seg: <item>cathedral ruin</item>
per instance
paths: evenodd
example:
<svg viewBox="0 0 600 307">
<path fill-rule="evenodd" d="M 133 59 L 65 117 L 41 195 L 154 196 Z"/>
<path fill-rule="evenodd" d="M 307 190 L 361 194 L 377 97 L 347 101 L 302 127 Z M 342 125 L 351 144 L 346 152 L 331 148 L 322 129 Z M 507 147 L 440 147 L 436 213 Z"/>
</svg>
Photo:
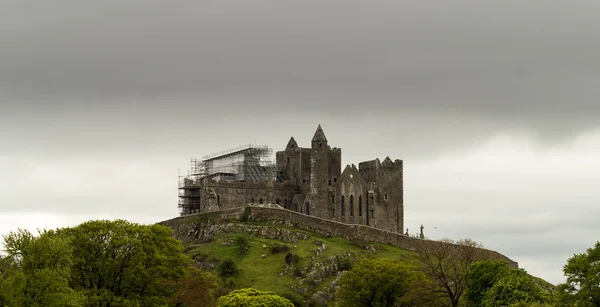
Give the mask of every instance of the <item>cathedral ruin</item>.
<svg viewBox="0 0 600 307">
<path fill-rule="evenodd" d="M 179 206 L 181 215 L 185 215 L 245 206 L 275 204 L 285 209 L 312 216 L 348 224 L 359 224 L 402 234 L 404 225 L 403 180 L 403 161 L 398 159 L 392 161 L 388 156 L 382 162 L 376 159 L 346 166 L 342 169 L 341 149 L 330 146 L 321 126 L 319 125 L 312 139 L 310 147 L 300 147 L 292 136 L 285 149 L 275 153 L 275 163 L 268 161 L 273 151 L 267 146 L 246 146 L 205 157 L 201 160 L 192 159 L 190 172 L 179 180 Z"/>
</svg>

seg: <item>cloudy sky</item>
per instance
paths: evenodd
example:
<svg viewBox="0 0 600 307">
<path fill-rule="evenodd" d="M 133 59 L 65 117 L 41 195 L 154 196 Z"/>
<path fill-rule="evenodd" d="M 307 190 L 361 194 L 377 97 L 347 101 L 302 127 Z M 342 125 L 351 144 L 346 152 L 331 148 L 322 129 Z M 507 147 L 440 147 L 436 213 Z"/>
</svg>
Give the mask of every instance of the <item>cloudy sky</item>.
<svg viewBox="0 0 600 307">
<path fill-rule="evenodd" d="M 267 143 L 279 151 L 293 135 L 301 146 L 308 146 L 318 124 L 322 125 L 331 145 L 343 148 L 344 164 L 388 156 L 405 161 L 405 223 L 414 234 L 422 222 L 428 237 L 473 238 L 519 262 L 529 272 L 556 284 L 564 280 L 561 269 L 570 255 L 580 253 L 600 239 L 600 196 L 596 190 L 600 177 L 600 107 L 597 102 L 600 92 L 599 1 L 508 0 L 502 1 L 312 1 L 215 1 L 159 1 L 155 0 L 53 1 L 0 0 L 0 231 L 4 234 L 19 227 L 29 229 L 66 226 L 97 218 L 123 218 L 148 224 L 177 216 L 177 170 L 184 174 L 190 159 L 249 142 Z"/>
</svg>

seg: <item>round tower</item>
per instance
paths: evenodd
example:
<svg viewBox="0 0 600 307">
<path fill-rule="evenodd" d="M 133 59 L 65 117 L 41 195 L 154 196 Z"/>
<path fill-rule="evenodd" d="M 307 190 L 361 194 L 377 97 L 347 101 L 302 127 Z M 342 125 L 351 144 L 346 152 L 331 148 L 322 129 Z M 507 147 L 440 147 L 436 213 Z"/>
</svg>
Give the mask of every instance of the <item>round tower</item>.
<svg viewBox="0 0 600 307">
<path fill-rule="evenodd" d="M 310 207 L 310 215 L 312 215 L 324 218 L 328 217 L 328 189 L 330 154 L 330 150 L 327 139 L 322 129 L 321 125 L 319 125 L 315 133 L 311 142 L 311 167 L 310 190 L 310 203 L 308 204 Z"/>
</svg>

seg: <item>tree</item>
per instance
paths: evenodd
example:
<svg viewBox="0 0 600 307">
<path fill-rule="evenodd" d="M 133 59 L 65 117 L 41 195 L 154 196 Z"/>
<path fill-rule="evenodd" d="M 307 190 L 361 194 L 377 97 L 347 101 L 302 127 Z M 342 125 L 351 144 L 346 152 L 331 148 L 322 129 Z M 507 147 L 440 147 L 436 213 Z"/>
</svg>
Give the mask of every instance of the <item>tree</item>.
<svg viewBox="0 0 600 307">
<path fill-rule="evenodd" d="M 178 282 L 180 286 L 176 297 L 174 297 L 172 301 L 174 305 L 181 305 L 187 307 L 212 307 L 216 305 L 215 292 L 218 287 L 217 279 L 214 275 L 208 272 L 204 272 L 194 266 L 189 266 L 185 276 L 181 278 Z"/>
<path fill-rule="evenodd" d="M 548 300 L 548 293 L 534 281 L 535 280 L 522 269 L 510 269 L 509 271 L 502 275 L 484 295 L 482 301 L 481 306 L 486 307 L 508 306 L 521 303 L 546 303 Z"/>
<path fill-rule="evenodd" d="M 566 306 L 571 305 L 586 307 L 596 307 L 600 306 L 600 240 L 594 246 L 587 249 L 585 253 L 576 254 L 569 258 L 562 270 L 567 278 L 566 283 L 559 285 L 559 299 L 560 303 Z"/>
<path fill-rule="evenodd" d="M 489 258 L 489 253 L 482 249 L 481 244 L 469 239 L 454 241 L 449 239 L 445 239 L 440 241 L 435 241 L 423 240 L 416 246 L 417 258 L 422 267 L 422 269 L 430 280 L 428 292 L 430 296 L 440 298 L 446 298 L 452 307 L 457 307 L 466 288 L 466 271 L 470 264 L 476 261 Z"/>
<path fill-rule="evenodd" d="M 169 298 L 178 294 L 179 284 L 175 282 L 184 276 L 190 260 L 183 252 L 183 244 L 172 236 L 172 229 L 159 225 L 141 225 L 121 220 L 110 221 L 98 220 L 83 223 L 75 227 L 59 229 L 58 233 L 71 238 L 73 259 L 70 285 L 74 290 L 86 292 L 87 305 L 99 306 L 164 305 Z"/>
<path fill-rule="evenodd" d="M 481 306 L 485 294 L 489 289 L 493 287 L 496 282 L 508 273 L 510 269 L 507 263 L 496 259 L 487 259 L 474 262 L 466 270 L 465 274 L 467 285 L 465 296 L 467 298 L 469 306 Z"/>
<path fill-rule="evenodd" d="M 365 259 L 359 259 L 353 266 L 351 270 L 347 271 L 343 274 L 338 282 L 339 289 L 335 295 L 340 306 L 355 307 L 403 306 L 403 302 L 406 302 L 406 296 L 416 283 L 425 279 L 424 274 L 415 267 L 407 263 L 389 260 Z"/>
<path fill-rule="evenodd" d="M 295 307 L 288 299 L 282 297 L 271 291 L 261 291 L 251 288 L 245 288 L 243 289 L 235 290 L 226 295 L 219 298 L 217 302 L 217 307 L 257 307 L 261 306 L 278 307 Z"/>
<path fill-rule="evenodd" d="M 33 306 L 65 306 L 69 307 L 82 306 L 84 296 L 70 288 L 68 284 L 71 274 L 71 267 L 73 260 L 71 252 L 72 248 L 68 237 L 56 235 L 53 231 L 42 231 L 37 237 L 27 230 L 19 229 L 4 236 L 4 245 L 8 255 L 0 262 L 0 306 Z"/>
</svg>

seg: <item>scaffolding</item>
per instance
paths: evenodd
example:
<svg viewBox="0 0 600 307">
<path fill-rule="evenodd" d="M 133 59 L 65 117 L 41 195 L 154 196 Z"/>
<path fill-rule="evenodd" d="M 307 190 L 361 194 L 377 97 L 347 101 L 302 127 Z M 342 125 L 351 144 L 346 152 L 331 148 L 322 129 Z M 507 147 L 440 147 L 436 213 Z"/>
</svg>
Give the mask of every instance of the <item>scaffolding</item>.
<svg viewBox="0 0 600 307">
<path fill-rule="evenodd" d="M 271 159 L 273 151 L 269 146 L 256 144 L 248 144 L 205 156 L 201 159 L 193 158 L 190 161 L 191 164 L 186 176 L 179 176 L 179 206 L 181 213 L 188 212 L 196 212 L 200 210 L 201 193 L 200 188 L 200 183 L 204 178 L 216 181 L 267 181 L 273 176 L 275 172 L 273 172 L 274 164 Z"/>
</svg>

